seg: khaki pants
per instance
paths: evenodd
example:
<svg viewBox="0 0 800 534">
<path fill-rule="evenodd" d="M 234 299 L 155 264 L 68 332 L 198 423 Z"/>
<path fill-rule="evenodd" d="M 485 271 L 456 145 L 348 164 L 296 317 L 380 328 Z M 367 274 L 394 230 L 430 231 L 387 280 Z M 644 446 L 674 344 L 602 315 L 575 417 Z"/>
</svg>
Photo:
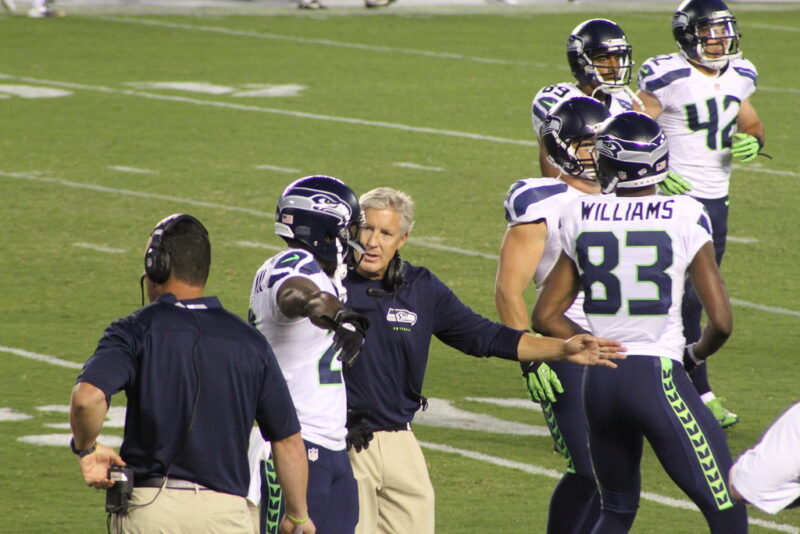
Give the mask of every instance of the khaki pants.
<svg viewBox="0 0 800 534">
<path fill-rule="evenodd" d="M 167 534 L 186 533 L 253 534 L 253 528 L 245 497 L 237 496 L 208 490 L 170 489 L 164 488 L 152 504 L 133 510 L 128 514 L 112 516 L 111 532 L 130 534 Z M 158 493 L 159 488 L 135 488 L 130 502 L 131 506 L 141 506 L 151 502 Z"/>
<path fill-rule="evenodd" d="M 358 486 L 359 500 L 359 520 L 355 534 L 432 534 L 434 530 L 434 493 L 423 454 L 412 431 L 381 431 L 375 433 L 369 447 L 358 453 L 351 449 L 348 453 Z"/>
</svg>

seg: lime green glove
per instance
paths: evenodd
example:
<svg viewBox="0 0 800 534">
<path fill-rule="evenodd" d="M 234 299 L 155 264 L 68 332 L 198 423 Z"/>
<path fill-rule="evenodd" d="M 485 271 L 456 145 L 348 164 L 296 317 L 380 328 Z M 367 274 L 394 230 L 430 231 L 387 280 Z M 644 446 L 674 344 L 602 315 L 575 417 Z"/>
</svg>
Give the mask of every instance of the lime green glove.
<svg viewBox="0 0 800 534">
<path fill-rule="evenodd" d="M 667 175 L 666 179 L 658 184 L 658 186 L 661 192 L 666 195 L 675 195 L 687 193 L 691 190 L 691 183 L 675 172 L 670 170 Z"/>
<path fill-rule="evenodd" d="M 731 150 L 732 156 L 742 162 L 749 162 L 755 159 L 757 156 L 761 147 L 758 139 L 752 135 L 744 133 L 737 133 L 733 135 L 733 142 Z"/>
<path fill-rule="evenodd" d="M 523 374 L 523 378 L 527 389 L 533 402 L 537 403 L 546 402 L 556 402 L 556 393 L 564 393 L 563 387 L 555 372 L 545 363 L 540 364 L 531 366 Z"/>
</svg>

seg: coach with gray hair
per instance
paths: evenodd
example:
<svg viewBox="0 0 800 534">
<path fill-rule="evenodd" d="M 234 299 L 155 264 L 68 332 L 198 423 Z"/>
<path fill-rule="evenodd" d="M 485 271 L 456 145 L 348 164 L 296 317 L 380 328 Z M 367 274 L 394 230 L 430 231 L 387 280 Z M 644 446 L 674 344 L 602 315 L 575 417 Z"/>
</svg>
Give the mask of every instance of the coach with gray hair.
<svg viewBox="0 0 800 534">
<path fill-rule="evenodd" d="M 389 188 L 378 188 L 361 195 L 360 205 L 365 219 L 358 238 L 365 252 L 356 254 L 357 265 L 343 282 L 348 292 L 348 307 L 370 318 L 371 327 L 362 351 L 363 355 L 352 367 L 344 369 L 348 403 L 348 453 L 358 485 L 359 497 L 359 519 L 356 534 L 397 533 L 425 534 L 434 532 L 434 494 L 423 455 L 410 424 L 417 410 L 428 405 L 422 390 L 430 343 L 433 336 L 464 353 L 480 357 L 494 356 L 515 361 L 543 361 L 567 359 L 580 364 L 616 366 L 610 359 L 624 358 L 624 349 L 615 341 L 584 335 L 565 340 L 535 336 L 491 321 L 472 311 L 441 281 L 426 268 L 412 265 L 400 259 L 398 251 L 405 243 L 413 226 L 414 203 L 406 193 Z"/>
</svg>

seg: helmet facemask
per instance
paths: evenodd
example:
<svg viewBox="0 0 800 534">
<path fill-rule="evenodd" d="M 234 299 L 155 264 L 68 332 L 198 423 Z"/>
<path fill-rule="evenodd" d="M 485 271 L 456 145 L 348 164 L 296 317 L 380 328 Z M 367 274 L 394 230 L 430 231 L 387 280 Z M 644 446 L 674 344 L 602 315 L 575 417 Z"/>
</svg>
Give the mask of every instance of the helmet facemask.
<svg viewBox="0 0 800 534">
<path fill-rule="evenodd" d="M 631 79 L 633 63 L 632 56 L 632 48 L 625 39 L 614 39 L 603 42 L 603 49 L 591 51 L 591 56 L 585 51 L 581 56 L 581 62 L 585 63 L 584 70 L 598 85 L 597 90 L 610 94 L 624 91 Z"/>
<path fill-rule="evenodd" d="M 714 13 L 710 18 L 698 22 L 694 34 L 696 42 L 695 48 L 696 58 L 703 66 L 715 70 L 722 70 L 730 60 L 741 57 L 739 45 L 740 36 L 735 18 L 728 12 Z"/>
</svg>

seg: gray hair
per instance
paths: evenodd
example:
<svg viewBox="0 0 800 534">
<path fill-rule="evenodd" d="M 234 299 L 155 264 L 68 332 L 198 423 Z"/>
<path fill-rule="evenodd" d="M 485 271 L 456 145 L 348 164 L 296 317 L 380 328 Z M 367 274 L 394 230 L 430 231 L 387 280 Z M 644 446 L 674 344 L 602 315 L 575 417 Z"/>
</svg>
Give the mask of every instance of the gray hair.
<svg viewBox="0 0 800 534">
<path fill-rule="evenodd" d="M 414 202 L 410 196 L 404 192 L 388 187 L 379 187 L 362 194 L 359 199 L 359 203 L 363 213 L 368 209 L 394 209 L 400 216 L 400 225 L 403 233 L 410 233 L 414 225 Z"/>
</svg>

